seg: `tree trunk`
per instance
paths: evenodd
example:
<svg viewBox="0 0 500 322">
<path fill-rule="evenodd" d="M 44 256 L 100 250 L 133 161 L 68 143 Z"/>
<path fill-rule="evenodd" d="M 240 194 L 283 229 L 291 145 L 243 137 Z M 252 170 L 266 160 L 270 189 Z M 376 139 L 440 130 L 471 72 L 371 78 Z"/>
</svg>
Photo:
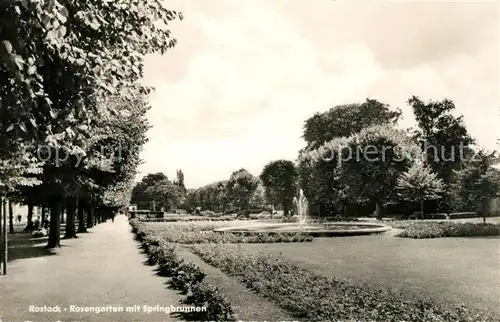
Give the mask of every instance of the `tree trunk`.
<svg viewBox="0 0 500 322">
<path fill-rule="evenodd" d="M 47 209 L 45 205 L 42 205 L 41 221 L 43 223 L 46 218 L 46 211 Z"/>
<path fill-rule="evenodd" d="M 66 197 L 66 229 L 65 236 L 62 238 L 65 239 L 77 238 L 75 230 L 75 218 L 77 206 L 76 202 L 76 198 L 72 197 L 68 197 L 67 199 Z"/>
<path fill-rule="evenodd" d="M 420 208 L 421 218 L 423 221 L 425 217 L 424 216 L 424 202 L 422 199 L 420 202 Z"/>
<path fill-rule="evenodd" d="M 2 255 L 2 259 L 3 269 L 2 274 L 5 275 L 7 274 L 7 270 L 8 250 L 8 246 L 7 225 L 7 203 L 6 205 L 7 200 L 4 198 L 0 198 L 0 205 L 3 209 L 3 216 L 2 221 L 3 219 L 2 236 L 2 249 L 1 251 Z"/>
<path fill-rule="evenodd" d="M 3 269 L 4 260 L 3 259 L 4 255 L 3 242 L 4 235 L 3 228 L 3 216 L 5 215 L 3 211 L 2 212 L 3 204 L 3 200 L 4 200 L 2 196 L 0 196 L 0 243 L 1 247 L 0 256 L 0 265 Z M 4 274 L 2 270 L 2 275 Z"/>
<path fill-rule="evenodd" d="M 64 215 L 66 211 L 66 207 L 62 205 L 61 208 L 61 212 L 60 217 L 61 219 L 60 218 L 60 223 L 65 223 Z"/>
<path fill-rule="evenodd" d="M 53 197 L 50 203 L 50 219 L 49 236 L 48 243 L 46 248 L 53 248 L 60 247 L 60 224 L 61 216 L 62 200 L 57 197 Z"/>
<path fill-rule="evenodd" d="M 382 219 L 383 216 L 382 211 L 382 207 L 380 203 L 381 202 L 376 202 L 375 209 L 375 215 L 377 219 Z"/>
<path fill-rule="evenodd" d="M 13 204 L 12 200 L 9 199 L 8 201 L 9 215 L 9 233 L 13 234 L 14 232 L 14 223 L 13 225 L 14 219 L 13 208 Z"/>
<path fill-rule="evenodd" d="M 32 202 L 29 202 L 28 205 L 27 224 L 25 231 L 32 231 L 34 228 L 33 220 L 34 206 Z M 43 220 L 42 221 L 43 223 Z"/>
<path fill-rule="evenodd" d="M 85 214 L 86 205 L 84 200 L 80 199 L 79 201 L 78 210 L 78 233 L 86 233 L 87 231 L 86 227 Z"/>
<path fill-rule="evenodd" d="M 290 210 L 289 203 L 287 201 L 283 201 L 282 204 L 284 213 L 283 213 L 285 218 L 288 218 L 288 213 Z"/>
<path fill-rule="evenodd" d="M 100 224 L 101 220 L 101 209 L 97 207 L 95 210 L 95 225 Z"/>
<path fill-rule="evenodd" d="M 87 212 L 87 228 L 90 228 L 94 226 L 94 209 L 91 205 L 87 205 L 86 214 Z"/>
<path fill-rule="evenodd" d="M 482 200 L 482 210 L 483 224 L 486 224 L 486 217 L 489 209 L 488 204 L 488 199 L 484 198 Z"/>
</svg>

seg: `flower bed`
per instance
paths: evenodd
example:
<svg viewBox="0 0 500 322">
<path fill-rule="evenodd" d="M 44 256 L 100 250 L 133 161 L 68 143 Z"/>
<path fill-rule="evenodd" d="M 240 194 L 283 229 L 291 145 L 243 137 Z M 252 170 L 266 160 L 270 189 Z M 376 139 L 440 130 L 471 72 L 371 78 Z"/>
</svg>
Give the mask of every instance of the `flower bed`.
<svg viewBox="0 0 500 322">
<path fill-rule="evenodd" d="M 397 235 L 398 237 L 413 238 L 432 238 L 455 237 L 491 236 L 496 236 L 500 235 L 500 224 L 465 223 L 447 222 L 408 222 L 404 223 L 390 223 L 395 228 L 401 228 L 405 230 Z"/>
<path fill-rule="evenodd" d="M 223 270 L 228 275 L 236 277 L 249 288 L 273 301 L 296 318 L 311 321 L 457 321 L 494 321 L 490 317 L 470 312 L 463 307 L 459 306 L 452 310 L 443 307 L 429 301 L 416 301 L 404 300 L 402 295 L 392 291 L 369 286 L 358 286 L 339 278 L 318 276 L 310 271 L 293 264 L 279 257 L 246 251 L 237 245 L 216 245 L 198 244 L 191 247 L 195 253 L 208 263 Z"/>
<path fill-rule="evenodd" d="M 245 235 L 228 232 L 214 232 L 215 225 L 207 225 L 203 226 L 197 225 L 162 225 L 155 228 L 155 224 L 145 225 L 150 229 L 154 230 L 156 235 L 161 237 L 165 242 L 172 243 L 186 244 L 209 243 L 272 243 L 295 242 L 303 242 L 312 241 L 313 237 L 309 234 L 304 232 L 261 232 L 250 235 Z"/>
<path fill-rule="evenodd" d="M 182 317 L 189 320 L 202 321 L 235 321 L 234 312 L 230 304 L 223 294 L 215 287 L 203 282 L 205 275 L 200 268 L 192 263 L 186 263 L 177 255 L 175 246 L 169 245 L 151 229 L 144 224 L 136 220 L 131 220 L 132 230 L 136 235 L 136 239 L 141 242 L 144 250 L 148 255 L 148 264 L 157 266 L 160 275 L 170 278 L 169 286 L 187 296 L 182 301 L 183 304 L 198 307 L 204 307 L 207 309 L 197 312 L 181 313 Z"/>
<path fill-rule="evenodd" d="M 156 218 L 140 219 L 141 222 L 187 222 L 208 221 L 230 221 L 235 220 L 235 216 L 225 216 L 215 217 L 193 216 L 170 216 L 168 217 L 160 218 Z"/>
</svg>

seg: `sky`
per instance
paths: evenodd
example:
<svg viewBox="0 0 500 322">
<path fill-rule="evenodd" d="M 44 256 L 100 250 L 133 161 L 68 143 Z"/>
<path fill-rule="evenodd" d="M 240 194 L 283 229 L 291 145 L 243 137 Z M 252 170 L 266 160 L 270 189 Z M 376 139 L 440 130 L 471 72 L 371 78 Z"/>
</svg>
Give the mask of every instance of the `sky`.
<svg viewBox="0 0 500 322">
<path fill-rule="evenodd" d="M 413 94 L 424 100 L 452 99 L 456 105 L 456 115 L 462 115 L 470 133 L 487 149 L 499 149 L 495 139 L 500 138 L 500 18 L 500 7 L 498 1 L 440 2 L 313 0 L 175 0 L 166 2 L 168 8 L 183 12 L 184 20 L 171 23 L 170 30 L 179 43 L 163 56 L 148 56 L 145 61 L 145 83 L 156 88 L 150 99 L 151 107 L 148 118 L 153 127 L 148 134 L 149 140 L 141 155 L 144 162 L 139 169 L 138 179 L 147 173 L 163 172 L 173 180 L 177 169 L 182 169 L 187 187 L 192 188 L 227 179 L 233 171 L 243 168 L 258 176 L 267 162 L 278 159 L 294 160 L 305 143 L 301 138 L 304 121 L 315 113 L 325 111 L 339 104 L 360 103 L 369 97 L 403 110 L 403 119 L 399 125 L 404 128 L 415 125 L 412 113 L 406 102 Z"/>
</svg>

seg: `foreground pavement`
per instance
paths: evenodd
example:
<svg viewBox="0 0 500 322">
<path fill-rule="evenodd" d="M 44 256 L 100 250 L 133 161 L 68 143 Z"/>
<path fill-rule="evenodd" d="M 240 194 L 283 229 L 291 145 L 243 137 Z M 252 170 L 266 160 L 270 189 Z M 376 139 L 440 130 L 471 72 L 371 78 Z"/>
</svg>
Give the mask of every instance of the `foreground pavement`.
<svg viewBox="0 0 500 322">
<path fill-rule="evenodd" d="M 180 295 L 166 288 L 165 279 L 155 276 L 153 268 L 143 264 L 145 260 L 133 238 L 127 218 L 123 216 L 117 216 L 114 223 L 110 221 L 94 227 L 86 234 L 80 234 L 80 238 L 62 241 L 62 248 L 56 251 L 56 255 L 14 260 L 8 264 L 8 275 L 0 277 L 0 321 L 177 321 L 167 311 L 179 306 Z"/>
</svg>

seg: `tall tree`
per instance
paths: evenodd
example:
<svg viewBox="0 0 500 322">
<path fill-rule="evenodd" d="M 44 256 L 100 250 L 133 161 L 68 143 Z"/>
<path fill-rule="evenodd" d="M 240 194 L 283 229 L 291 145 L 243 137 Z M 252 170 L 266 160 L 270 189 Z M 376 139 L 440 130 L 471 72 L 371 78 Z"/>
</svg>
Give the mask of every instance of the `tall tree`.
<svg viewBox="0 0 500 322">
<path fill-rule="evenodd" d="M 146 194 L 150 196 L 149 198 L 158 206 L 164 207 L 166 211 L 170 211 L 180 205 L 183 199 L 183 195 L 179 187 L 168 180 L 161 180 L 163 181 L 156 182 L 153 186 L 149 186 L 146 190 Z"/>
<path fill-rule="evenodd" d="M 236 206 L 241 210 L 247 210 L 250 206 L 250 200 L 252 195 L 257 188 L 258 184 L 258 179 L 246 170 L 242 168 L 242 169 L 233 172 L 231 175 L 227 185 L 228 193 L 229 196 Z"/>
<path fill-rule="evenodd" d="M 461 116 L 457 117 L 452 114 L 455 110 L 455 105 L 452 100 L 446 99 L 439 101 L 434 101 L 424 102 L 419 98 L 414 96 L 407 101 L 412 108 L 419 128 L 416 132 L 416 136 L 426 156 L 426 160 L 436 174 L 443 180 L 446 185 L 450 185 L 454 180 L 454 170 L 458 170 L 463 162 L 470 157 L 471 152 L 470 145 L 475 141 L 469 134 Z M 451 205 L 443 205 L 445 211 Z M 449 202 L 447 197 L 443 202 Z"/>
<path fill-rule="evenodd" d="M 146 192 L 148 188 L 152 187 L 159 182 L 168 181 L 168 177 L 162 173 L 151 173 L 143 177 L 141 181 L 134 186 L 132 190 L 131 203 L 137 204 L 138 209 L 144 208 L 148 208 L 151 201 L 152 203 L 151 194 Z"/>
<path fill-rule="evenodd" d="M 396 129 L 389 125 L 382 125 L 367 128 L 349 138 L 347 148 L 343 151 L 349 155 L 342 155 L 341 178 L 347 188 L 346 193 L 351 200 L 363 203 L 371 203 L 376 205 L 376 213 L 380 217 L 383 204 L 395 202 L 397 198 L 396 190 L 397 180 L 401 174 L 409 169 L 416 159 L 421 158 L 421 149 L 412 142 L 405 132 Z"/>
<path fill-rule="evenodd" d="M 285 215 L 287 215 L 292 206 L 293 199 L 297 191 L 298 172 L 294 162 L 287 160 L 277 160 L 269 163 L 265 166 L 260 176 L 260 178 L 265 189 L 269 191 L 268 195 L 273 195 L 280 200 L 281 204 L 282 204 Z"/>
</svg>

